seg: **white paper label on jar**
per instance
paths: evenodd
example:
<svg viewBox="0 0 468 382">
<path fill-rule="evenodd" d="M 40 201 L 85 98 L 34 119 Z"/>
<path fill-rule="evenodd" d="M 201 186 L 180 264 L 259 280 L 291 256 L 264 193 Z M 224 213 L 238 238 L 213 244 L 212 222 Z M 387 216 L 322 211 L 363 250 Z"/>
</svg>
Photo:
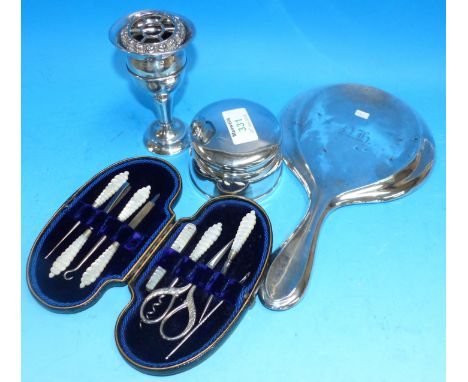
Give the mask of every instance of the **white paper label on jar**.
<svg viewBox="0 0 468 382">
<path fill-rule="evenodd" d="M 368 120 L 367 119 L 369 118 L 370 114 L 364 111 L 357 109 L 354 114 L 356 115 L 354 116 L 360 117 L 360 118 Z"/>
<path fill-rule="evenodd" d="M 231 137 L 234 144 L 235 145 L 256 141 L 259 140 L 254 126 L 245 108 L 239 108 L 221 112 Z"/>
</svg>

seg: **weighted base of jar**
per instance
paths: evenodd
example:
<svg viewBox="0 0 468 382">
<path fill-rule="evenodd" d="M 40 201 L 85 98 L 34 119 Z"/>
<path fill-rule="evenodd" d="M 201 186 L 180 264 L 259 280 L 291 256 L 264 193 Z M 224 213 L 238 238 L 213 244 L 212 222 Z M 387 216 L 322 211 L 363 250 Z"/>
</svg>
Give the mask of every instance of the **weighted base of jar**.
<svg viewBox="0 0 468 382">
<path fill-rule="evenodd" d="M 186 128 L 182 121 L 175 118 L 170 126 L 169 126 L 158 121 L 153 122 L 148 128 L 144 136 L 144 144 L 151 153 L 162 155 L 173 155 L 178 153 L 188 147 L 189 142 Z"/>
<path fill-rule="evenodd" d="M 234 195 L 248 197 L 246 198 L 257 200 L 266 196 L 272 191 L 273 191 L 278 183 L 282 173 L 282 161 L 279 162 L 279 166 L 271 170 L 270 173 L 258 180 L 246 184 L 228 180 L 227 178 L 222 180 L 220 179 L 215 180 L 204 174 L 200 170 L 193 160 L 191 160 L 189 166 L 191 179 L 198 190 L 208 198 L 215 197 L 221 195 Z"/>
</svg>

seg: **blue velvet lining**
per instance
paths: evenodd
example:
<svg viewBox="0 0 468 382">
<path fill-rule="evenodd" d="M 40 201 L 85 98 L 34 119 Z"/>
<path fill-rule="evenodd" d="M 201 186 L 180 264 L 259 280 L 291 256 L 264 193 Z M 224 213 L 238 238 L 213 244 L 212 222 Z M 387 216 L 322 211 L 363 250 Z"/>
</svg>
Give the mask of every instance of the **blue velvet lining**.
<svg viewBox="0 0 468 382">
<path fill-rule="evenodd" d="M 181 284 L 191 283 L 195 285 L 200 289 L 203 289 L 206 294 L 211 294 L 218 300 L 224 300 L 229 304 L 234 305 L 242 291 L 240 283 L 233 279 L 227 277 L 219 271 L 213 271 L 204 263 L 192 261 L 187 254 L 183 256 L 170 248 L 163 248 L 159 265 L 168 270 L 171 275 L 179 278 Z"/>
<path fill-rule="evenodd" d="M 205 205 L 192 222 L 197 226 L 197 233 L 182 254 L 178 254 L 169 248 L 186 223 L 179 223 L 166 242 L 166 246 L 158 250 L 141 272 L 138 278 L 133 284 L 134 296 L 132 303 L 122 315 L 117 325 L 117 340 L 123 353 L 134 363 L 145 368 L 156 368 L 161 369 L 177 365 L 191 359 L 209 347 L 226 329 L 236 317 L 245 301 L 246 294 L 250 293 L 268 259 L 270 238 L 270 224 L 266 215 L 251 202 L 233 197 L 211 201 Z M 163 358 L 177 345 L 179 341 L 166 341 L 159 336 L 159 324 L 153 325 L 140 324 L 139 315 L 140 305 L 148 293 L 144 286 L 157 265 L 161 265 L 168 270 L 159 286 L 167 286 L 175 276 L 183 279 L 176 285 L 181 286 L 191 281 L 198 286 L 194 296 L 198 316 L 209 295 L 215 296 L 211 308 L 220 300 L 226 301 L 168 361 Z M 242 217 L 251 210 L 255 210 L 257 217 L 257 222 L 252 233 L 235 259 L 226 275 L 219 273 L 225 259 L 224 257 L 213 271 L 204 264 L 228 242 L 233 238 Z M 223 230 L 220 237 L 206 255 L 197 263 L 192 262 L 188 256 L 206 229 L 217 222 L 223 222 Z M 174 332 L 169 334 L 177 334 L 187 321 L 187 311 L 174 315 L 172 325 L 167 324 L 166 328 L 174 327 Z M 246 273 L 251 273 L 243 286 L 238 283 Z M 186 294 L 176 300 L 175 307 L 183 302 Z M 167 305 L 162 305 L 160 313 Z"/>
<path fill-rule="evenodd" d="M 65 204 L 52 221 L 47 225 L 31 250 L 28 269 L 29 285 L 38 299 L 52 308 L 74 308 L 89 301 L 91 297 L 96 298 L 95 294 L 107 280 L 121 280 L 136 263 L 151 243 L 167 224 L 170 218 L 169 206 L 181 188 L 180 180 L 174 168 L 168 164 L 155 158 L 144 157 L 132 159 L 112 165 L 97 176 L 89 181 L 87 185 Z M 60 274 L 52 279 L 48 277 L 49 270 L 53 262 L 72 241 L 89 226 L 93 227 L 92 235 L 68 269 L 73 268 L 104 233 L 107 238 L 96 253 L 88 260 L 72 280 L 66 282 Z M 117 214 L 135 191 L 147 185 L 151 185 L 151 197 L 158 193 L 160 197 L 152 211 L 134 231 L 125 223 L 120 223 L 116 218 Z M 102 210 L 94 208 L 91 204 L 112 177 L 125 170 L 129 171 L 129 182 L 132 188 L 125 198 L 109 215 Z M 96 282 L 83 289 L 79 288 L 79 281 L 84 270 L 114 241 L 118 241 L 121 246 Z M 81 221 L 80 227 L 47 259 L 43 258 L 77 221 Z"/>
<path fill-rule="evenodd" d="M 117 241 L 129 251 L 134 251 L 146 239 L 146 235 L 132 229 L 124 222 L 119 222 L 115 216 L 109 215 L 100 208 L 94 208 L 91 204 L 79 201 L 71 213 L 73 221 L 81 221 L 82 227 L 92 227 L 100 236 L 105 235 L 111 238 L 111 242 Z"/>
</svg>

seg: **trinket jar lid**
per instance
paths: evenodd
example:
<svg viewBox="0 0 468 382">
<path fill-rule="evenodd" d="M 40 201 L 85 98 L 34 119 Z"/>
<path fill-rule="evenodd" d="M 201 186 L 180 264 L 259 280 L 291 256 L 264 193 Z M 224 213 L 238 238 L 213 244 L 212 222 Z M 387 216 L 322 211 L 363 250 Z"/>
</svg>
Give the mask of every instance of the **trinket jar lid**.
<svg viewBox="0 0 468 382">
<path fill-rule="evenodd" d="M 268 109 L 256 103 L 241 99 L 230 99 L 213 103 L 202 109 L 194 118 L 191 124 L 192 133 L 191 156 L 191 176 L 196 186 L 205 194 L 209 196 L 214 196 L 222 194 L 236 194 L 255 199 L 265 195 L 274 188 L 280 176 L 282 156 L 281 151 L 281 130 L 277 119 Z"/>
</svg>

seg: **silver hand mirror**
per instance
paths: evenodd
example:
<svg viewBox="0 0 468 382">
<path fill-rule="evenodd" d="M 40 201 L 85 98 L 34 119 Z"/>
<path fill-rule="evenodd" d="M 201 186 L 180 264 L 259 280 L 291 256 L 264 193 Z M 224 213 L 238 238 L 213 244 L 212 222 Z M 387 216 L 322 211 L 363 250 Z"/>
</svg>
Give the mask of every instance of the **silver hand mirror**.
<svg viewBox="0 0 468 382">
<path fill-rule="evenodd" d="M 277 251 L 260 291 L 260 297 L 266 307 L 276 310 L 285 310 L 295 305 L 302 297 L 309 281 L 319 229 L 325 216 L 335 208 L 356 203 L 388 201 L 404 195 L 423 180 L 432 168 L 434 157 L 434 143 L 425 123 L 405 104 L 390 94 L 375 88 L 351 84 L 326 87 L 309 92 L 295 99 L 286 108 L 280 120 L 283 131 L 283 147 L 285 162 L 304 186 L 310 199 L 308 211 L 299 225 Z"/>
</svg>

